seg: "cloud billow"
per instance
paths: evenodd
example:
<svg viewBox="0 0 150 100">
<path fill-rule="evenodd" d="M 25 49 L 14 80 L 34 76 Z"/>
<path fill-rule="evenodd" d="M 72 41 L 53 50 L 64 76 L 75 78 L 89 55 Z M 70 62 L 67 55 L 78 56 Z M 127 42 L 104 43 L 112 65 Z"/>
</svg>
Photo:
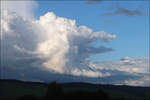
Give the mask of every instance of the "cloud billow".
<svg viewBox="0 0 150 100">
<path fill-rule="evenodd" d="M 41 59 L 40 64 L 41 65 L 38 65 L 51 71 L 52 72 L 63 74 L 79 75 L 83 76 L 94 77 L 101 77 L 109 75 L 107 74 L 90 70 L 88 66 L 89 61 L 88 59 L 91 55 L 99 53 L 103 53 L 112 51 L 112 48 L 104 47 L 106 46 L 97 47 L 97 48 L 89 46 L 92 43 L 98 40 L 105 41 L 103 42 L 108 42 L 116 37 L 115 35 L 108 34 L 103 31 L 99 32 L 94 32 L 89 28 L 85 26 L 76 26 L 76 24 L 75 20 L 71 20 L 66 18 L 56 16 L 53 12 L 49 12 L 43 16 L 41 16 L 39 20 L 26 20 L 19 16 L 15 13 L 4 11 L 3 15 L 2 16 L 2 35 L 1 33 L 2 48 L 4 52 L 3 59 L 11 60 L 12 59 L 15 63 L 15 59 L 27 59 L 34 58 Z M 36 65 L 39 61 L 37 62 L 33 62 L 36 63 L 31 65 Z M 85 74 L 85 73 L 89 73 L 90 74 Z"/>
</svg>

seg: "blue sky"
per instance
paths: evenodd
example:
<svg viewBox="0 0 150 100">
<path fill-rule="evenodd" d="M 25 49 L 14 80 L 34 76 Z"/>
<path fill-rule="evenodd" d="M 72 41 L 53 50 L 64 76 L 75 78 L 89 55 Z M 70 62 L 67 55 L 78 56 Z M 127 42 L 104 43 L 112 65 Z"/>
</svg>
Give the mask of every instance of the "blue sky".
<svg viewBox="0 0 150 100">
<path fill-rule="evenodd" d="M 133 2 L 135 1 L 123 2 L 124 1 L 118 2 L 99 2 L 94 4 L 86 5 L 86 1 L 77 1 L 79 2 L 73 1 L 61 1 L 63 2 L 57 1 L 39 1 L 38 3 L 38 7 L 36 10 L 35 14 L 36 18 L 39 18 L 39 16 L 43 15 L 48 12 L 53 12 L 58 16 L 76 20 L 77 25 L 83 25 L 87 26 L 95 31 L 100 31 L 104 30 L 106 32 L 111 33 L 117 35 L 117 38 L 111 42 L 106 44 L 104 43 L 105 46 L 111 47 L 115 50 L 113 51 L 108 53 L 100 54 L 95 55 L 91 57 L 92 62 L 93 61 L 107 61 L 112 60 L 110 61 L 118 60 L 123 57 L 128 56 L 132 58 L 135 58 L 148 57 L 148 52 L 149 28 L 149 16 L 148 18 L 149 10 L 149 6 L 148 1 L 141 1 Z M 131 10 L 140 9 L 144 14 L 145 12 L 146 16 L 128 16 L 122 15 L 102 16 L 101 14 L 108 12 L 114 11 L 113 7 L 118 4 L 122 7 L 124 7 Z M 95 45 L 104 45 L 102 44 L 98 44 L 98 43 Z"/>
</svg>

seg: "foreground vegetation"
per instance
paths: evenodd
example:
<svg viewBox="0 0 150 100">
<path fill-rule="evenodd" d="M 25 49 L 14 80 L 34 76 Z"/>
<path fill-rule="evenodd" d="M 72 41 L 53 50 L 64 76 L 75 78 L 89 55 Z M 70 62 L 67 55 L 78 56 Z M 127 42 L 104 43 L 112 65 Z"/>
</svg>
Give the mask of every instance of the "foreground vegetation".
<svg viewBox="0 0 150 100">
<path fill-rule="evenodd" d="M 38 98 L 33 95 L 25 95 L 17 99 L 20 100 L 110 100 L 109 96 L 107 94 L 100 90 L 96 92 L 82 91 L 84 90 L 76 91 L 70 91 L 64 92 L 64 91 L 61 86 L 60 84 L 56 84 L 56 82 L 54 82 L 50 84 L 49 83 L 47 93 L 45 94 L 46 95 L 40 98 Z"/>
<path fill-rule="evenodd" d="M 74 83 L 62 84 L 58 84 L 55 82 L 49 84 L 41 83 L 24 82 L 18 81 L 0 80 L 1 84 L 0 85 L 1 94 L 0 95 L 0 100 L 85 100 L 83 99 L 88 100 L 150 100 L 150 88 L 146 87 L 134 87 L 122 86 L 104 85 L 96 85 L 85 83 Z"/>
</svg>

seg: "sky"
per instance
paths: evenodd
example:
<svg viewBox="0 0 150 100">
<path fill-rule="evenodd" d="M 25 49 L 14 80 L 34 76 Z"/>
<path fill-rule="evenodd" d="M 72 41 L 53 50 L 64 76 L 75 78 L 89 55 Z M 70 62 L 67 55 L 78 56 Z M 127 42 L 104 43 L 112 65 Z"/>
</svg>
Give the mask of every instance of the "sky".
<svg viewBox="0 0 150 100">
<path fill-rule="evenodd" d="M 126 0 L 118 1 L 97 1 L 91 0 L 89 1 L 2 1 L 1 14 L 1 62 L 2 78 L 21 79 L 21 80 L 36 81 L 51 82 L 49 81 L 68 82 L 76 81 L 107 84 L 114 84 L 140 86 L 150 86 L 149 73 L 150 75 L 149 68 L 149 1 L 124 1 Z"/>
</svg>

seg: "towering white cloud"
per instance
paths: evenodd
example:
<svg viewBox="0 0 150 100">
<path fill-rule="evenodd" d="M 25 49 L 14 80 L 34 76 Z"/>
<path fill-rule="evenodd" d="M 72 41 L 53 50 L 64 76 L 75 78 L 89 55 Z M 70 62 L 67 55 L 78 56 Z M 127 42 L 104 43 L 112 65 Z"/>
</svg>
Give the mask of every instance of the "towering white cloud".
<svg viewBox="0 0 150 100">
<path fill-rule="evenodd" d="M 89 45 L 97 40 L 101 40 L 105 42 L 108 42 L 116 37 L 115 35 L 108 34 L 103 31 L 99 32 L 94 32 L 89 28 L 85 26 L 76 26 L 76 24 L 75 20 L 71 20 L 66 18 L 56 16 L 53 12 L 49 12 L 43 16 L 41 16 L 39 20 L 31 20 L 25 19 L 21 16 L 16 13 L 12 13 L 10 12 L 4 11 L 2 15 L 2 35 L 1 33 L 2 39 L 1 38 L 2 44 L 2 48 L 5 52 L 4 59 L 13 59 L 14 61 L 14 58 L 18 59 L 30 57 L 35 57 L 42 60 L 40 64 L 42 68 L 43 67 L 51 71 L 58 73 L 69 74 L 79 76 L 98 77 L 109 76 L 109 74 L 91 70 L 90 69 L 88 65 L 89 62 L 88 59 L 89 56 L 97 53 L 103 53 L 111 51 L 113 49 L 102 46 L 97 48 L 95 48 Z M 8 50 L 6 52 L 5 49 L 6 49 Z"/>
</svg>

